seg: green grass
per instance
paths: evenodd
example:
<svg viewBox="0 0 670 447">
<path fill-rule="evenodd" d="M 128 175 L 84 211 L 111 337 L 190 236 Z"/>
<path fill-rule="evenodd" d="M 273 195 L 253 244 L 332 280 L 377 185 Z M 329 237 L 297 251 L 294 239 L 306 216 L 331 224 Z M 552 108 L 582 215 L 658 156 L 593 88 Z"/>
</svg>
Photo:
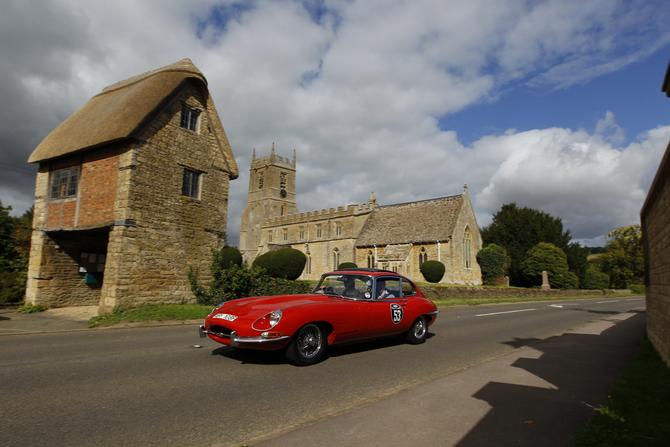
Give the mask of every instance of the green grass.
<svg viewBox="0 0 670 447">
<path fill-rule="evenodd" d="M 670 446 L 670 370 L 662 360 L 650 341 L 646 337 L 640 344 L 634 358 L 624 371 L 618 382 L 612 388 L 607 400 L 590 420 L 586 428 L 573 437 L 572 447 L 651 446 L 665 447 Z"/>
<path fill-rule="evenodd" d="M 114 309 L 113 312 L 91 318 L 88 323 L 89 327 L 105 326 L 117 324 L 123 322 L 139 322 L 154 321 L 177 320 L 204 319 L 212 310 L 214 306 L 196 305 L 150 305 L 127 309 Z"/>
</svg>

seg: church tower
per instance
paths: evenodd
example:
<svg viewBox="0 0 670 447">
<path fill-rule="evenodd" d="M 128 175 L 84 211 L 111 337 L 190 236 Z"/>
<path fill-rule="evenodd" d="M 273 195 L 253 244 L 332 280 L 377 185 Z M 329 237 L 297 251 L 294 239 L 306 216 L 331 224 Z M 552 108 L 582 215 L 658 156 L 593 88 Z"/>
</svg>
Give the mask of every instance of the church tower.
<svg viewBox="0 0 670 447">
<path fill-rule="evenodd" d="M 250 264 L 257 257 L 259 248 L 261 244 L 261 230 L 264 219 L 298 213 L 295 190 L 296 170 L 296 157 L 295 150 L 292 159 L 275 155 L 274 142 L 270 156 L 256 158 L 254 149 L 251 163 L 247 206 L 242 214 L 240 238 L 240 250 L 245 261 Z"/>
</svg>

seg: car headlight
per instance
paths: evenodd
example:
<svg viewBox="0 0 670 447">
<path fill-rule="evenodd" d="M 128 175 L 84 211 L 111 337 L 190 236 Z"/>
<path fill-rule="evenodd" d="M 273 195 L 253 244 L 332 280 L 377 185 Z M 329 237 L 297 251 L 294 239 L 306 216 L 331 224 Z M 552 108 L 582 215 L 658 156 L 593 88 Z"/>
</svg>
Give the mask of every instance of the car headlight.
<svg viewBox="0 0 670 447">
<path fill-rule="evenodd" d="M 275 310 L 261 317 L 255 321 L 252 325 L 253 329 L 261 331 L 265 331 L 274 327 L 278 324 L 282 316 L 282 312 L 279 310 Z"/>
</svg>

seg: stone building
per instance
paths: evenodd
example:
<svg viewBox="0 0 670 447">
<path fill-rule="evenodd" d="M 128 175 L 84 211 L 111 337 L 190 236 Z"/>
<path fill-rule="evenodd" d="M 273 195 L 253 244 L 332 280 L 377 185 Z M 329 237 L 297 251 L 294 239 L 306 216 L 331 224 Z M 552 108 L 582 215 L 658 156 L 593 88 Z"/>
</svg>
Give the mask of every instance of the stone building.
<svg viewBox="0 0 670 447">
<path fill-rule="evenodd" d="M 446 265 L 446 273 L 441 282 L 459 284 L 482 284 L 481 271 L 476 261 L 476 254 L 482 247 L 481 236 L 466 188 L 463 194 L 447 197 L 395 205 L 379 206 L 373 192 L 367 202 L 304 213 L 298 212 L 295 190 L 296 172 L 296 155 L 291 159 L 276 156 L 273 144 L 271 155 L 261 158 L 252 157 L 248 202 L 241 221 L 240 248 L 246 262 L 250 263 L 260 254 L 283 247 L 295 248 L 304 252 L 308 260 L 300 279 L 318 279 L 323 272 L 335 269 L 342 262 L 354 262 L 360 267 L 381 268 L 398 272 L 418 281 L 425 281 L 419 269 L 422 263 L 429 260 L 438 260 Z"/>
<path fill-rule="evenodd" d="M 647 320 L 647 331 L 650 339 L 666 363 L 670 368 L 670 144 L 669 144 L 654 179 L 641 212 L 641 225 L 644 251 L 646 298 Z M 662 91 L 670 98 L 670 64 L 663 85 Z"/>
<path fill-rule="evenodd" d="M 238 177 L 238 170 L 229 143 L 208 90 L 206 78 L 187 58 L 174 64 L 137 76 L 107 87 L 48 135 L 33 152 L 28 162 L 39 163 L 26 301 L 51 307 L 87 305 L 100 305 L 102 311 L 121 306 L 158 303 L 181 303 L 192 298 L 186 272 L 191 265 L 206 274 L 211 258 L 211 249 L 220 246 L 226 227 L 229 181 Z"/>
</svg>

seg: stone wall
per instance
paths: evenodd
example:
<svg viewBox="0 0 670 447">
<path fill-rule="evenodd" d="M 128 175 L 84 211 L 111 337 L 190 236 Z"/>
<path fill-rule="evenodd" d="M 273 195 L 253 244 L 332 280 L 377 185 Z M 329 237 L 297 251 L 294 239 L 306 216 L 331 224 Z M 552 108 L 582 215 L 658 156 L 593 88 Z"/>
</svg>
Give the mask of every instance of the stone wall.
<svg viewBox="0 0 670 447">
<path fill-rule="evenodd" d="M 577 289 L 571 290 L 553 289 L 549 290 L 533 289 L 511 288 L 479 287 L 433 287 L 421 286 L 419 287 L 426 297 L 432 300 L 444 300 L 466 298 L 480 299 L 497 298 L 511 298 L 520 297 L 524 298 L 533 297 L 563 297 L 609 295 L 631 294 L 630 290 L 589 290 Z"/>
<path fill-rule="evenodd" d="M 204 101 L 198 88 L 191 83 L 149 127 L 119 167 L 121 173 L 128 176 L 128 186 L 119 189 L 116 201 L 128 205 L 115 211 L 117 219 L 109 238 L 106 278 L 102 293 L 104 298 L 103 309 L 150 304 L 180 304 L 195 301 L 187 277 L 189 267 L 197 268 L 203 281 L 208 279 L 212 248 L 220 248 L 223 244 L 222 237 L 226 229 L 229 175 L 223 168 L 225 164 L 220 154 L 206 113 L 200 113 L 197 132 L 191 131 L 180 126 L 182 105 L 203 112 Z M 200 190 L 197 199 L 182 195 L 184 169 L 200 172 Z"/>
<path fill-rule="evenodd" d="M 670 145 L 669 145 L 655 178 L 644 206 L 641 213 L 643 241 L 645 256 L 645 275 L 647 318 L 647 330 L 650 339 L 666 363 L 670 368 L 670 181 Z"/>
</svg>

